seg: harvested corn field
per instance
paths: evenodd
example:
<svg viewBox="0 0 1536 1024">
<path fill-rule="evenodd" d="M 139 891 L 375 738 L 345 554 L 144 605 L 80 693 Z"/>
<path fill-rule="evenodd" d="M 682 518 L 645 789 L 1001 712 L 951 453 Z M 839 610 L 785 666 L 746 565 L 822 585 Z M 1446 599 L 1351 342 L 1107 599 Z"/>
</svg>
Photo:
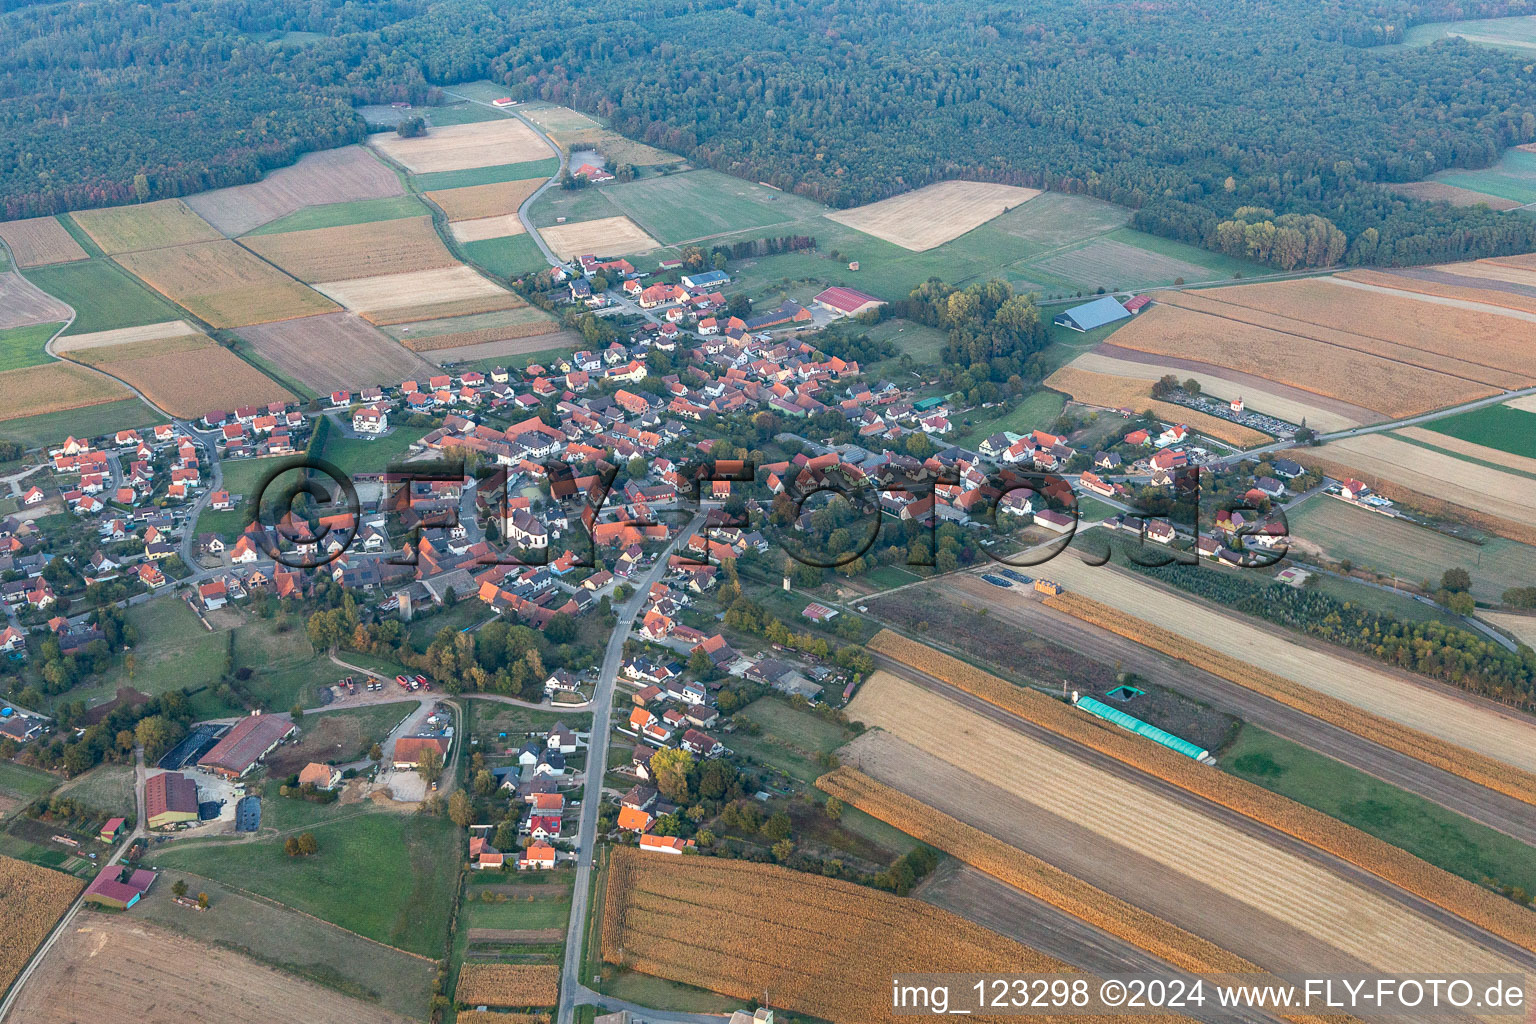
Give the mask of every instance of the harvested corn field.
<svg viewBox="0 0 1536 1024">
<path fill-rule="evenodd" d="M 242 242 L 254 252 L 300 280 L 311 283 L 411 273 L 459 266 L 434 230 L 430 215 L 386 221 L 248 237 Z"/>
<path fill-rule="evenodd" d="M 352 314 L 341 312 L 239 329 L 238 333 L 256 353 L 299 384 L 323 396 L 333 391 L 397 384 L 401 381 L 435 374 L 436 369 L 391 338 Z"/>
<path fill-rule="evenodd" d="M 69 215 L 91 238 L 102 251 L 109 255 L 216 240 L 222 237 L 219 231 L 200 217 L 181 199 L 169 199 L 141 205 L 77 211 Z"/>
<path fill-rule="evenodd" d="M 425 196 L 440 208 L 451 222 L 467 221 L 515 213 L 524 201 L 544 183 L 544 178 L 527 179 L 427 192 Z"/>
<path fill-rule="evenodd" d="M 29 1024 L 169 1024 L 186 1021 L 217 1021 L 221 1024 L 316 1024 L 322 1022 L 367 1021 L 371 1024 L 409 1024 L 409 1019 L 382 1009 L 375 1003 L 353 998 L 214 945 L 194 941 L 147 924 L 135 916 L 93 912 L 76 918 L 21 992 L 11 1018 Z"/>
<path fill-rule="evenodd" d="M 549 146 L 531 129 L 518 119 L 508 118 L 453 126 L 431 128 L 426 135 L 415 138 L 404 138 L 393 132 L 377 134 L 370 138 L 369 144 L 413 173 L 418 174 L 511 164 L 543 159 L 552 155 Z"/>
<path fill-rule="evenodd" d="M 658 248 L 660 244 L 626 216 L 616 216 L 537 229 L 539 233 L 554 252 L 562 259 L 569 259 L 585 253 L 598 253 L 606 255 L 620 255 Z"/>
<path fill-rule="evenodd" d="M 925 251 L 956 238 L 1040 194 L 1039 190 L 984 182 L 944 181 L 859 207 L 827 213 L 826 218 L 913 251 Z"/>
<path fill-rule="evenodd" d="M 1276 417 L 1291 423 L 1307 425 L 1322 432 L 1342 430 L 1381 418 L 1367 410 L 1359 409 L 1229 369 L 1221 369 L 1186 360 L 1160 359 L 1149 354 L 1116 348 L 1112 345 L 1100 345 L 1074 359 L 1068 366 L 1074 369 L 1153 382 L 1170 373 L 1182 381 L 1193 378 L 1201 384 L 1201 393 L 1225 401 L 1242 398 L 1247 409 Z"/>
<path fill-rule="evenodd" d="M 1480 465 L 1382 434 L 1347 438 L 1329 443 L 1316 451 L 1316 456 L 1351 468 L 1359 478 L 1369 483 L 1368 476 L 1393 482 L 1410 491 L 1460 505 L 1536 529 L 1536 480 Z"/>
<path fill-rule="evenodd" d="M 55 217 L 39 217 L 0 223 L 0 237 L 9 247 L 18 267 L 27 268 L 88 259 L 88 254 Z"/>
<path fill-rule="evenodd" d="M 7 857 L 0 857 L 0 937 L 0 991 L 7 990 L 33 953 L 84 886 L 81 880 L 67 874 Z"/>
<path fill-rule="evenodd" d="M 1075 362 L 1057 370 L 1044 382 L 1046 386 L 1071 395 L 1074 400 L 1084 404 L 1112 409 L 1129 408 L 1139 411 L 1150 411 L 1162 419 L 1186 424 L 1195 431 L 1242 448 L 1258 446 L 1273 440 L 1270 436 L 1245 426 L 1172 403 L 1150 398 L 1151 382 L 1144 379 L 1110 375 L 1079 368 Z"/>
<path fill-rule="evenodd" d="M 460 265 L 441 269 L 321 283 L 315 286 L 318 291 L 377 325 L 393 324 L 521 307 L 527 304 L 521 298 L 486 279 L 468 267 Z"/>
<path fill-rule="evenodd" d="M 456 1000 L 462 1004 L 517 1008 L 530 1008 L 554 1006 L 558 1003 L 559 968 L 553 965 L 472 964 L 461 968 L 455 993 Z"/>
<path fill-rule="evenodd" d="M 1513 613 L 1478 610 L 1478 617 L 1511 635 L 1519 642 L 1536 649 L 1536 616 Z"/>
<path fill-rule="evenodd" d="M 201 335 L 197 329 L 184 321 L 170 321 L 161 323 L 61 337 L 55 344 L 55 352 L 68 353 L 90 349 L 187 336 Z"/>
<path fill-rule="evenodd" d="M 1332 648 L 1299 638 L 1294 640 L 1245 618 L 1226 615 L 1194 599 L 1153 586 L 1138 575 L 1109 567 L 1090 567 L 1069 556 L 1052 560 L 1049 573 L 1067 589 L 1067 602 L 1052 600 L 1052 605 L 1083 619 L 1088 607 L 1075 603 L 1080 596 L 1114 609 L 1121 619 L 1135 617 L 1166 632 L 1159 640 L 1168 655 L 1188 661 L 1201 654 L 1201 667 L 1253 689 L 1273 676 L 1296 685 L 1281 691 L 1268 682 L 1262 692 L 1292 706 L 1309 697 L 1309 691 L 1441 742 L 1423 753 L 1412 749 L 1412 733 L 1392 744 L 1377 735 L 1362 733 L 1365 715 L 1352 721 L 1344 710 L 1324 700 L 1301 709 L 1421 759 L 1438 752 L 1449 764 L 1431 761 L 1466 777 L 1466 770 L 1448 766 L 1463 760 L 1467 751 L 1481 755 L 1489 777 L 1474 780 L 1531 802 L 1536 791 L 1536 722 L 1475 700 L 1458 697 L 1435 686 L 1350 657 Z M 1207 648 L 1226 660 L 1204 657 Z M 1249 670 L 1243 678 L 1231 679 L 1240 673 L 1239 665 Z"/>
<path fill-rule="evenodd" d="M 849 706 L 849 717 L 875 727 L 1002 790 L 1014 798 L 1058 816 L 1112 844 L 1118 845 L 1299 931 L 1306 932 L 1357 961 L 1384 970 L 1442 969 L 1451 963 L 1464 970 L 1509 970 L 1511 965 L 1389 899 L 1339 877 L 1323 867 L 1147 787 L 1128 785 L 1126 780 L 883 672 L 873 675 Z"/>
<path fill-rule="evenodd" d="M 334 311 L 334 304 L 229 240 L 127 253 L 116 258 L 123 267 L 165 296 L 216 328 L 234 328 Z"/>
<path fill-rule="evenodd" d="M 638 971 L 834 1021 L 878 1021 L 890 1017 L 889 977 L 901 972 L 1070 972 L 1070 967 L 934 907 L 842 881 L 794 872 L 777 866 L 711 858 L 660 857 L 618 847 L 610 862 L 602 928 L 603 959 Z"/>
<path fill-rule="evenodd" d="M 226 235 L 237 236 L 306 207 L 403 195 L 404 189 L 397 175 L 363 146 L 351 146 L 307 154 L 291 166 L 274 171 L 258 182 L 202 193 L 187 198 L 187 204 Z"/>
<path fill-rule="evenodd" d="M 1159 303 L 1117 330 L 1113 337 L 1115 346 L 1227 367 L 1331 398 L 1338 398 L 1393 417 L 1408 415 L 1493 394 L 1499 388 L 1339 345 L 1321 343 L 1304 334 L 1290 333 L 1183 307 L 1200 301 L 1159 292 Z"/>
<path fill-rule="evenodd" d="M 161 408 L 175 416 L 193 419 L 211 410 L 288 401 L 294 398 L 288 391 L 228 350 L 200 333 L 89 349 L 74 353 L 73 357 L 131 384 Z"/>
<path fill-rule="evenodd" d="M 0 373 L 0 421 L 62 411 L 111 402 L 131 397 L 130 392 L 116 381 L 83 368 L 59 362 L 52 362 Z"/>
<path fill-rule="evenodd" d="M 70 307 L 63 302 L 44 292 L 14 270 L 0 274 L 0 329 L 63 321 L 70 319 Z"/>
</svg>

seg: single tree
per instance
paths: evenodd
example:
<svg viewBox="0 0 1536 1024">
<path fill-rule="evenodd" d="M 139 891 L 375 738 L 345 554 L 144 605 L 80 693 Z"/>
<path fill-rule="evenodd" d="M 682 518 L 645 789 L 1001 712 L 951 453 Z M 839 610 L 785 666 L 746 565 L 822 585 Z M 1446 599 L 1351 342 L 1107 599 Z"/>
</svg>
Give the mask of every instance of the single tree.
<svg viewBox="0 0 1536 1024">
<path fill-rule="evenodd" d="M 187 882 L 183 879 L 178 879 L 172 886 L 173 895 L 179 898 L 185 896 L 188 889 Z"/>
</svg>

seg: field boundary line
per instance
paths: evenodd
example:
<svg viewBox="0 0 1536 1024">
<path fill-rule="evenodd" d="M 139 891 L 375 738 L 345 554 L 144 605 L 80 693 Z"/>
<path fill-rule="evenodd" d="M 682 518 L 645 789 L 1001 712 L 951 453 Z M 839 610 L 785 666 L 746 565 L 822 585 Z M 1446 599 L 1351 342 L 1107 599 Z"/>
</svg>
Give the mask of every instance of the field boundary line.
<svg viewBox="0 0 1536 1024">
<path fill-rule="evenodd" d="M 865 645 L 885 657 L 930 676 L 1049 731 L 1331 855 L 1526 951 L 1536 952 L 1536 913 L 1323 813 L 1237 777 L 1213 769 L 1077 712 L 1051 697 L 1019 687 L 924 645 L 884 630 Z M 1208 649 L 1078 595 L 1066 594 L 1082 603 L 1082 615 L 1059 597 L 1046 597 L 1047 605 L 1226 678 L 1222 668 L 1194 661 L 1184 651 Z M 1359 735 L 1359 729 L 1292 704 L 1301 710 Z M 1231 680 L 1287 704 L 1291 702 L 1253 686 L 1250 677 Z M 1134 622 L 1146 632 L 1125 632 L 1124 622 Z M 1403 753 L 1425 760 L 1410 745 Z M 1263 671 L 1226 659 L 1257 675 Z M 1533 795 L 1509 793 L 1531 803 Z M 1427 736 L 1427 744 L 1451 747 Z"/>
<path fill-rule="evenodd" d="M 195 873 L 172 868 L 177 871 L 190 877 L 204 880 L 234 892 L 245 898 L 296 914 L 371 944 L 436 965 L 439 961 L 433 958 L 388 944 L 361 934 L 274 899 L 245 889 L 239 886 Z"/>
</svg>

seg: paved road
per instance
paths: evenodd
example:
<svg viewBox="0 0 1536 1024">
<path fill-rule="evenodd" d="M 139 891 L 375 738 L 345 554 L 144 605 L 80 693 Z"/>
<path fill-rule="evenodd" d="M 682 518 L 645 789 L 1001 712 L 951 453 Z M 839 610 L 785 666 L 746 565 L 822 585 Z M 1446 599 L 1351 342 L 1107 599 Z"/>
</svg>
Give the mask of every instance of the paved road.
<svg viewBox="0 0 1536 1024">
<path fill-rule="evenodd" d="M 1212 802 L 1115 759 L 1069 740 L 1023 719 L 921 671 L 871 652 L 879 667 L 950 700 L 975 713 L 1138 786 L 1169 799 L 1279 849 L 1316 864 L 1348 882 L 1398 904 L 1467 941 L 1509 959 L 1523 971 L 1536 970 L 1536 954 L 1513 944 L 1356 866 L 1249 817 Z"/>
<path fill-rule="evenodd" d="M 592 704 L 593 719 L 587 755 L 587 768 L 578 833 L 579 848 L 563 967 L 558 1024 L 573 1024 L 577 990 L 581 986 L 580 971 L 584 927 L 587 917 L 594 846 L 609 739 L 610 719 L 616 679 L 622 658 L 624 644 L 653 584 L 660 581 L 668 570 L 669 556 L 675 548 L 702 527 L 706 514 L 701 511 L 671 541 L 642 580 L 635 582 L 635 593 L 627 602 L 615 608 L 617 620 L 607 644 Z M 650 1011 L 640 1010 L 646 1020 L 704 1020 L 709 1018 L 674 1017 L 665 1018 Z"/>
<path fill-rule="evenodd" d="M 515 108 L 501 107 L 448 90 L 444 90 L 448 95 L 506 113 L 510 113 L 520 120 L 544 141 L 554 152 L 559 161 L 558 171 L 527 197 L 519 207 L 517 213 L 526 234 L 537 244 L 547 261 L 553 266 L 564 266 L 564 262 L 549 247 L 533 224 L 528 212 L 534 202 L 546 191 L 552 187 L 558 187 L 559 176 L 568 168 L 568 157 L 558 144 L 552 139 L 535 123 Z"/>
</svg>

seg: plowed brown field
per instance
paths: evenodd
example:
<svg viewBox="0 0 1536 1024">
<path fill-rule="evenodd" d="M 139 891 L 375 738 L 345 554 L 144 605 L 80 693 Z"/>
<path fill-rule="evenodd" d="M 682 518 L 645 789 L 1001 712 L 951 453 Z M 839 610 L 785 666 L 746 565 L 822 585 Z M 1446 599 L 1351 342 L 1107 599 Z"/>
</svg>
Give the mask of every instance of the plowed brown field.
<svg viewBox="0 0 1536 1024">
<path fill-rule="evenodd" d="M 159 407 L 177 417 L 194 418 L 213 410 L 291 400 L 295 396 L 237 356 L 201 334 L 87 349 L 73 354 L 74 359 L 99 368 L 135 386 Z"/>
<path fill-rule="evenodd" d="M 403 195 L 405 189 L 393 171 L 363 146 L 350 146 L 307 154 L 294 165 L 274 171 L 258 182 L 193 195 L 186 200 L 189 206 L 232 238 L 305 207 Z"/>
</svg>

